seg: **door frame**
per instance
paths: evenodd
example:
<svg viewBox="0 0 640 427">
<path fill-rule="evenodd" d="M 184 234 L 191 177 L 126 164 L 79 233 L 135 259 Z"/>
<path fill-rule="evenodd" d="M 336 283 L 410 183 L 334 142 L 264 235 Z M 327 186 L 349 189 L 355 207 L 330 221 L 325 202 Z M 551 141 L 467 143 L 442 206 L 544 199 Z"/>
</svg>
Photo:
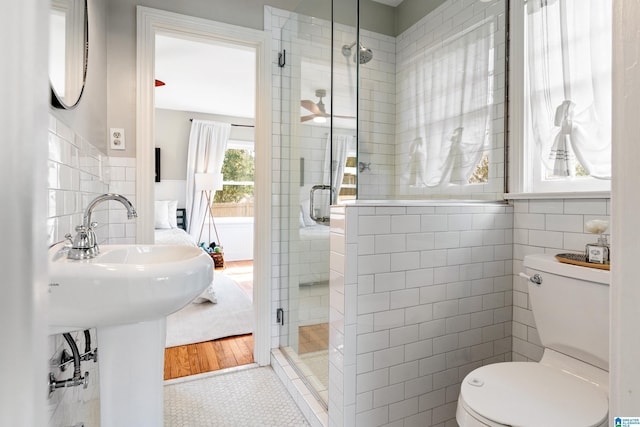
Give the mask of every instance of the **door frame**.
<svg viewBox="0 0 640 427">
<path fill-rule="evenodd" d="M 138 212 L 136 239 L 137 243 L 154 243 L 154 137 L 155 113 L 154 97 L 155 37 L 157 33 L 197 39 L 206 39 L 255 48 L 256 54 L 256 91 L 255 146 L 256 160 L 255 169 L 254 264 L 253 302 L 254 306 L 254 361 L 261 366 L 270 364 L 271 342 L 271 318 L 270 314 L 271 286 L 271 175 L 272 144 L 271 139 L 271 39 L 266 32 L 141 6 L 137 6 L 136 109 L 136 200 Z"/>
</svg>

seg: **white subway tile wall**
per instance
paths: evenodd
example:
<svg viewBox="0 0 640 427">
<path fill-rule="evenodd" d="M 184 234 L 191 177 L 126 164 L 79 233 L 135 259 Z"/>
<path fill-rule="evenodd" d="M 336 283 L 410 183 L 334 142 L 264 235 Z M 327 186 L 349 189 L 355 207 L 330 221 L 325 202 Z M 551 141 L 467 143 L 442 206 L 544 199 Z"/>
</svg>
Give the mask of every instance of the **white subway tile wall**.
<svg viewBox="0 0 640 427">
<path fill-rule="evenodd" d="M 394 187 L 396 139 L 396 38 L 360 29 L 360 41 L 365 47 L 373 50 L 373 59 L 359 67 L 358 142 L 358 161 L 370 165 L 368 169 L 358 174 L 358 197 L 364 199 L 386 199 L 395 194 Z M 351 44 L 355 41 L 355 30 L 351 28 L 351 40 L 339 39 L 337 45 L 341 46 L 342 42 Z M 353 66 L 352 60 L 346 66 Z"/>
<path fill-rule="evenodd" d="M 331 228 L 336 244 L 331 247 L 331 276 L 329 425 L 342 426 L 394 425 L 399 422 L 429 426 L 453 423 L 460 382 L 467 373 L 483 364 L 511 360 L 512 298 L 511 280 L 513 263 L 509 250 L 512 240 L 513 209 L 508 205 L 487 205 L 478 206 L 392 207 L 368 207 L 352 206 L 332 208 L 332 222 L 347 223 L 346 229 Z M 373 253 L 358 242 L 373 233 L 376 239 L 389 245 L 375 245 Z M 461 238 L 464 233 L 480 233 L 478 238 Z M 391 224 L 406 224 L 394 228 Z"/>
<path fill-rule="evenodd" d="M 136 159 L 129 157 L 110 157 L 110 168 L 109 166 L 110 179 L 109 192 L 124 195 L 137 209 L 136 198 Z M 127 219 L 127 212 L 123 205 L 118 202 L 110 201 L 107 203 L 109 216 L 109 244 L 132 244 L 136 242 L 136 221 L 132 219 Z"/>
<path fill-rule="evenodd" d="M 49 245 L 64 240 L 67 233 L 74 234 L 75 227 L 82 224 L 82 219 L 85 208 L 93 198 L 109 191 L 109 160 L 107 156 L 51 114 L 49 121 L 49 156 L 48 165 L 49 169 L 48 180 L 49 195 L 48 200 L 47 240 Z M 108 238 L 108 212 L 105 206 L 96 210 L 93 217 L 100 225 L 96 231 L 99 242 L 105 242 Z"/>
<path fill-rule="evenodd" d="M 271 283 L 272 291 L 271 312 L 275 313 L 278 308 L 282 308 L 290 316 L 297 318 L 297 311 L 291 312 L 288 298 L 298 298 L 297 293 L 290 296 L 289 287 L 289 248 L 297 248 L 297 241 L 290 242 L 289 230 L 294 226 L 293 221 L 295 217 L 297 227 L 298 216 L 293 217 L 294 209 L 289 198 L 290 167 L 292 163 L 290 121 L 291 87 L 294 74 L 290 57 L 288 66 L 282 68 L 278 66 L 279 55 L 285 48 L 291 57 L 292 44 L 287 41 L 291 39 L 292 24 L 288 24 L 290 16 L 296 18 L 294 13 L 267 6 L 264 7 L 265 31 L 271 32 L 272 62 L 271 66 L 273 103 L 272 108 L 272 212 L 272 245 L 271 264 L 272 270 Z M 272 318 L 271 348 L 296 344 L 289 340 L 288 328 L 281 326 Z"/>
<path fill-rule="evenodd" d="M 524 270 L 522 263 L 525 256 L 529 254 L 544 253 L 554 254 L 570 252 L 584 253 L 585 244 L 596 242 L 598 237 L 586 231 L 585 222 L 594 219 L 610 220 L 610 199 L 562 199 L 546 200 L 514 200 L 513 261 L 513 340 L 512 359 L 519 361 L 539 361 L 543 352 L 537 332 L 528 296 L 527 282 L 517 275 Z"/>
<path fill-rule="evenodd" d="M 48 200 L 47 241 L 49 245 L 64 240 L 67 233 L 75 234 L 75 226 L 82 224 L 82 219 L 86 206 L 97 196 L 110 191 L 110 184 L 128 178 L 116 171 L 114 180 L 112 170 L 113 164 L 107 156 L 51 114 L 49 120 Z M 93 362 L 82 362 L 82 375 L 89 371 L 88 388 L 84 390 L 82 386 L 58 389 L 49 396 L 48 404 L 49 416 L 49 426 L 69 426 L 83 422 L 87 425 L 99 425 L 99 397 L 98 364 Z M 64 372 L 58 365 L 63 348 L 70 352 L 68 345 L 62 335 L 49 335 L 48 340 L 48 352 L 50 356 L 50 370 L 59 381 L 73 376 L 73 365 L 66 364 Z M 99 223 L 96 232 L 99 243 L 108 243 L 113 229 L 107 204 L 97 208 L 92 219 Z M 80 350 L 84 350 L 84 334 L 80 331 L 71 333 Z M 95 330 L 91 330 L 92 347 L 96 346 Z"/>
</svg>

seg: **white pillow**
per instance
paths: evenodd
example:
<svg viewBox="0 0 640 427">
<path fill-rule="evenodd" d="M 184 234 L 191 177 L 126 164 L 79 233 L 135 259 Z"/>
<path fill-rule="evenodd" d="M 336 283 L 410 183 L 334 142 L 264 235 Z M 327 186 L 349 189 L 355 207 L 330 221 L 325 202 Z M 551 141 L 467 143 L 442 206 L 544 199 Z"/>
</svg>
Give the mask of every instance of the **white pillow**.
<svg viewBox="0 0 640 427">
<path fill-rule="evenodd" d="M 169 221 L 169 217 L 168 213 L 169 211 L 168 207 L 169 201 L 155 201 L 155 224 L 154 228 L 159 229 L 170 229 L 171 225 Z"/>
<path fill-rule="evenodd" d="M 172 201 L 168 201 L 168 217 L 169 223 L 171 228 L 178 228 L 177 223 L 177 207 L 178 201 L 176 200 L 170 200 Z"/>
</svg>

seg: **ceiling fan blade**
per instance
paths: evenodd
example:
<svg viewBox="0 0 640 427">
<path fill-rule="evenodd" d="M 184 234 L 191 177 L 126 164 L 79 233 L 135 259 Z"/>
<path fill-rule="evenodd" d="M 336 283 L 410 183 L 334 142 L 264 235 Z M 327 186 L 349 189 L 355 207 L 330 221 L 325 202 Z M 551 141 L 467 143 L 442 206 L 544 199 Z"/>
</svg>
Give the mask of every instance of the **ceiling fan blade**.
<svg viewBox="0 0 640 427">
<path fill-rule="evenodd" d="M 313 115 L 302 116 L 300 120 L 302 121 L 300 122 L 305 122 L 313 119 L 318 115 L 314 114 L 311 114 Z"/>
<path fill-rule="evenodd" d="M 302 100 L 301 102 L 301 106 L 313 113 L 316 114 L 321 114 L 321 112 L 316 103 L 310 100 Z"/>
</svg>

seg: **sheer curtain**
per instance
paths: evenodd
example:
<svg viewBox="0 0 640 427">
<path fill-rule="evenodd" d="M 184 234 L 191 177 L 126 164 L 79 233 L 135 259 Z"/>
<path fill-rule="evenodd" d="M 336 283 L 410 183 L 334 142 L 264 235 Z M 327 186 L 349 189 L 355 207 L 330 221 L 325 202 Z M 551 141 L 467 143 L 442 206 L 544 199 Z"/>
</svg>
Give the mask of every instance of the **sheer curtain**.
<svg viewBox="0 0 640 427">
<path fill-rule="evenodd" d="M 434 48 L 428 49 L 403 65 L 404 72 L 412 86 L 408 92 L 413 95 L 407 105 L 414 113 L 415 138 L 411 144 L 409 170 L 409 185 L 432 187 L 451 182 L 465 183 L 475 169 L 489 143 L 490 119 L 490 106 L 493 102 L 494 42 L 493 30 L 494 26 L 493 20 L 486 20 L 453 37 Z"/>
<path fill-rule="evenodd" d="M 230 123 L 224 123 L 194 119 L 192 122 L 188 148 L 187 169 L 186 205 L 188 216 L 188 232 L 197 239 L 208 208 L 206 200 L 202 193 L 197 192 L 195 186 L 195 173 L 220 173 L 224 158 L 231 127 Z"/>
<path fill-rule="evenodd" d="M 526 4 L 527 12 L 526 22 L 527 32 L 529 112 L 533 137 L 543 163 L 556 176 L 573 176 L 575 172 L 575 157 L 591 177 L 611 179 L 611 32 L 612 6 L 609 0 L 528 0 Z"/>
</svg>

